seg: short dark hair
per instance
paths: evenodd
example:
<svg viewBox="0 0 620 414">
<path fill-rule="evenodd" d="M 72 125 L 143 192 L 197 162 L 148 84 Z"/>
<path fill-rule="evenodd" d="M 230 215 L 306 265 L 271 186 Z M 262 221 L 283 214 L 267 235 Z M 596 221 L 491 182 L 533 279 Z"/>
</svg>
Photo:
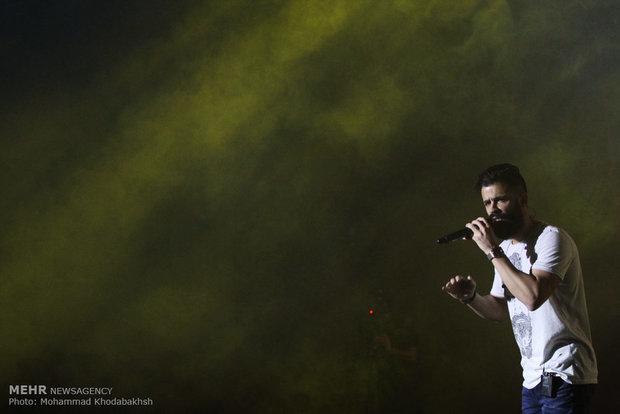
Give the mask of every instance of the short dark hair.
<svg viewBox="0 0 620 414">
<path fill-rule="evenodd" d="M 476 189 L 480 191 L 482 187 L 486 187 L 498 182 L 505 184 L 511 189 L 527 192 L 527 187 L 524 179 L 520 173 L 519 168 L 509 163 L 505 163 L 492 166 L 488 168 L 479 175 L 476 185 Z"/>
</svg>

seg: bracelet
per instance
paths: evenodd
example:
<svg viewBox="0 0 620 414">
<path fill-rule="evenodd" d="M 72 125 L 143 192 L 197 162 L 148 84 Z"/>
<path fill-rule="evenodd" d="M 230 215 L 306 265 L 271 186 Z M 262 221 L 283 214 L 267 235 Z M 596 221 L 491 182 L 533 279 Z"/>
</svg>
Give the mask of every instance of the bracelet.
<svg viewBox="0 0 620 414">
<path fill-rule="evenodd" d="M 475 299 L 476 295 L 476 290 L 474 290 L 474 292 L 471 297 L 466 299 L 460 300 L 461 303 L 465 305 L 467 305 L 471 303 Z"/>
</svg>

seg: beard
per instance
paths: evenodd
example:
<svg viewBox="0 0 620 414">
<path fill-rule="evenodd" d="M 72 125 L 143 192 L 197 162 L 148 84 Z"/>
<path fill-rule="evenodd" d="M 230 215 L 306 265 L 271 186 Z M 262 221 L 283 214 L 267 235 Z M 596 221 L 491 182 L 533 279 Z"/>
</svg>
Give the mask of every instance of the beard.
<svg viewBox="0 0 620 414">
<path fill-rule="evenodd" d="M 491 226 L 496 236 L 503 240 L 509 239 L 516 235 L 522 228 L 524 224 L 524 217 L 520 208 L 516 208 L 512 211 L 504 213 L 500 212 L 489 215 L 489 219 L 491 220 Z"/>
</svg>

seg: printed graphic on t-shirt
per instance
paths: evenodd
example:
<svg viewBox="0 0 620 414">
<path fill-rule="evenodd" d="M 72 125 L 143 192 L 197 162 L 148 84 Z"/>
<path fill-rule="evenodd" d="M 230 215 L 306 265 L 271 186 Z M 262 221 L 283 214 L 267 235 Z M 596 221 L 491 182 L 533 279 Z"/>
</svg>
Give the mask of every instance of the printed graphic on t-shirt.
<svg viewBox="0 0 620 414">
<path fill-rule="evenodd" d="M 532 331 L 531 320 L 528 314 L 522 312 L 514 315 L 511 320 L 515 338 L 523 357 L 532 358 Z"/>
<path fill-rule="evenodd" d="M 530 359 L 532 355 L 532 328 L 530 316 L 521 310 L 519 313 L 515 312 L 511 320 L 512 325 L 516 341 L 520 349 L 522 356 Z M 515 252 L 508 258 L 517 270 L 522 271 L 522 262 L 520 253 Z"/>
<path fill-rule="evenodd" d="M 514 267 L 520 271 L 522 271 L 522 268 L 521 257 L 518 253 L 514 252 L 509 258 L 510 262 L 512 263 Z"/>
</svg>

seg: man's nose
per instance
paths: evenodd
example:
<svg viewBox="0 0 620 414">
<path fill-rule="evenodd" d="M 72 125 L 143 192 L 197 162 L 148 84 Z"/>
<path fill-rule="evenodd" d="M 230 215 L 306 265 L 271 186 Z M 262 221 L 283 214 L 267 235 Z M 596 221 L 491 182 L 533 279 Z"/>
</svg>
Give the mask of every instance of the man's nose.
<svg viewBox="0 0 620 414">
<path fill-rule="evenodd" d="M 491 206 L 490 206 L 492 211 L 495 212 L 501 212 L 501 211 L 498 206 L 498 201 L 494 200 L 492 201 L 491 202 Z"/>
</svg>

